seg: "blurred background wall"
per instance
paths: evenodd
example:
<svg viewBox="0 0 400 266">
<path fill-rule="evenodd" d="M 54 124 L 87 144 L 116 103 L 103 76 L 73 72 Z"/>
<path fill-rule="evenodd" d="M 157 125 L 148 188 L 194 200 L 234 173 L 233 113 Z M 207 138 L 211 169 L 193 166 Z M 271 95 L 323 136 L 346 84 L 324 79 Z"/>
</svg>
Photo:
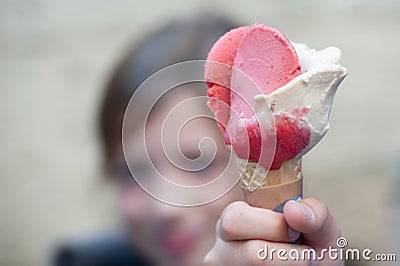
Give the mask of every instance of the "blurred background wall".
<svg viewBox="0 0 400 266">
<path fill-rule="evenodd" d="M 113 230 L 117 223 L 112 200 L 113 191 L 102 181 L 101 154 L 96 131 L 96 114 L 103 85 L 109 72 L 129 44 L 171 19 L 206 14 L 220 14 L 243 24 L 259 22 L 281 29 L 292 41 L 303 42 L 318 50 L 332 44 L 342 49 L 342 64 L 349 69 L 349 75 L 338 91 L 331 117 L 331 129 L 326 137 L 304 160 L 305 194 L 317 196 L 325 200 L 342 225 L 344 235 L 352 246 L 374 248 L 381 251 L 398 252 L 398 247 L 389 241 L 396 227 L 394 210 L 400 182 L 395 182 L 397 165 L 400 161 L 400 91 L 397 81 L 399 76 L 400 2 L 393 0 L 368 1 L 356 0 L 324 1 L 224 1 L 206 0 L 178 1 L 103 1 L 0 0 L 0 144 L 0 265 L 46 265 L 51 249 L 60 241 L 99 231 Z"/>
</svg>

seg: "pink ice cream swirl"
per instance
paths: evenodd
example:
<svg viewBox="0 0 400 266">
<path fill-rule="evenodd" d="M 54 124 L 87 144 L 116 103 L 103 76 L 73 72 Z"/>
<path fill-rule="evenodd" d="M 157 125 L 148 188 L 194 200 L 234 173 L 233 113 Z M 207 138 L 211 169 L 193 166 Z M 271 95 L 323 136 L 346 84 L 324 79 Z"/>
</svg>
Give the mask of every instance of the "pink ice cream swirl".
<svg viewBox="0 0 400 266">
<path fill-rule="evenodd" d="M 268 95 L 285 85 L 301 74 L 298 56 L 290 41 L 281 33 L 277 30 L 260 24 L 255 24 L 251 26 L 234 29 L 222 36 L 215 44 L 208 55 L 205 74 L 208 87 L 209 105 L 219 123 L 226 144 L 231 146 L 239 158 L 261 163 L 260 156 L 263 146 L 262 134 L 259 120 L 256 115 L 256 108 L 253 98 L 259 94 Z M 283 163 L 296 157 L 309 145 L 311 134 L 310 129 L 303 115 L 309 111 L 305 105 L 294 109 L 289 112 L 282 112 L 274 113 L 275 131 L 264 131 L 268 138 L 276 138 L 272 163 L 267 164 L 272 170 L 279 169 Z M 257 90 L 251 89 L 243 78 L 244 74 L 256 84 Z M 225 64 L 231 67 L 222 68 L 211 62 L 217 62 Z"/>
</svg>

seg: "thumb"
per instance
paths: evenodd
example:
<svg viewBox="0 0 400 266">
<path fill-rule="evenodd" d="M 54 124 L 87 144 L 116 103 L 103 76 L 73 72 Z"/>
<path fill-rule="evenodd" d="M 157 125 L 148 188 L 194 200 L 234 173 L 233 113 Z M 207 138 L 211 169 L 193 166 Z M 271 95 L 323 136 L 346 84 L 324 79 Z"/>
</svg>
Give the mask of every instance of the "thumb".
<svg viewBox="0 0 400 266">
<path fill-rule="evenodd" d="M 336 240 L 341 236 L 341 231 L 334 218 L 329 211 L 325 203 L 315 198 L 306 198 L 300 201 L 290 201 L 285 204 L 284 209 L 284 216 L 289 226 L 295 230 L 301 232 L 304 238 L 305 244 L 312 246 L 316 250 L 330 247 L 336 247 Z"/>
</svg>

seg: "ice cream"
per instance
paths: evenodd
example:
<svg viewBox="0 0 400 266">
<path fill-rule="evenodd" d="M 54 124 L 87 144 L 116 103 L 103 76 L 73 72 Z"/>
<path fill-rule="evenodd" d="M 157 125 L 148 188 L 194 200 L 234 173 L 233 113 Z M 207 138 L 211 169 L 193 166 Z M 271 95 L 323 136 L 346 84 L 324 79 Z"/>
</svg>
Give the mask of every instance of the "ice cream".
<svg viewBox="0 0 400 266">
<path fill-rule="evenodd" d="M 207 59 L 205 75 L 208 87 L 209 105 L 219 123 L 226 144 L 233 149 L 238 158 L 238 162 L 242 167 L 241 174 L 253 176 L 243 180 L 242 184 L 252 191 L 261 186 L 275 185 L 301 178 L 301 157 L 321 140 L 329 128 L 328 118 L 337 87 L 346 75 L 346 69 L 339 65 L 340 50 L 334 47 L 329 47 L 320 51 L 313 50 L 302 44 L 292 43 L 278 30 L 259 24 L 232 30 L 220 38 L 212 48 Z M 275 127 L 259 118 L 272 111 Z M 250 89 L 249 78 L 258 89 Z M 271 159 L 263 159 L 260 153 Z M 268 145 L 274 141 L 273 149 Z"/>
</svg>

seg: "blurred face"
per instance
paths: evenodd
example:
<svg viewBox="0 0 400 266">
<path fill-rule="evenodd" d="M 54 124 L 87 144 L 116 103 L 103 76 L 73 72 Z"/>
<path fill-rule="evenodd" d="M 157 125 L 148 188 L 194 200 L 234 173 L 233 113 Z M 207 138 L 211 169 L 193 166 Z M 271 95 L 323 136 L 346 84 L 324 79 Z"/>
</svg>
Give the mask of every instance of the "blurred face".
<svg viewBox="0 0 400 266">
<path fill-rule="evenodd" d="M 236 168 L 231 166 L 226 169 L 229 159 L 229 151 L 225 148 L 222 136 L 213 120 L 203 117 L 194 119 L 186 123 L 181 123 L 186 113 L 198 109 L 200 114 L 206 108 L 202 103 L 173 109 L 192 95 L 182 93 L 169 98 L 149 116 L 146 128 L 146 140 L 147 150 L 137 149 L 143 141 L 143 136 L 134 132 L 129 137 L 124 149 L 132 151 L 130 158 L 130 165 L 135 165 L 138 174 L 150 180 L 160 193 L 165 192 L 163 186 L 157 186 L 157 178 L 165 178 L 172 182 L 183 185 L 200 185 L 211 181 L 221 174 L 236 181 L 238 177 Z M 223 197 L 211 203 L 196 207 L 179 207 L 166 204 L 144 192 L 140 186 L 129 177 L 129 170 L 119 175 L 119 206 L 123 219 L 127 226 L 135 246 L 157 265 L 201 265 L 204 256 L 212 246 L 215 238 L 215 225 L 224 207 L 233 201 L 242 199 L 241 189 L 238 184 Z M 213 154 L 216 152 L 214 160 L 209 165 L 207 158 L 202 161 L 202 155 Z M 215 142 L 215 146 L 209 142 L 205 141 L 199 150 L 199 144 L 204 137 L 208 137 Z M 197 164 L 201 170 L 195 171 L 187 171 Z M 193 197 L 189 191 L 187 194 L 183 193 L 180 197 Z M 119 162 L 122 168 L 124 161 L 120 158 Z M 162 141 L 161 132 L 165 135 Z M 147 160 L 146 152 L 151 160 Z M 151 169 L 157 169 L 157 174 Z"/>
</svg>

